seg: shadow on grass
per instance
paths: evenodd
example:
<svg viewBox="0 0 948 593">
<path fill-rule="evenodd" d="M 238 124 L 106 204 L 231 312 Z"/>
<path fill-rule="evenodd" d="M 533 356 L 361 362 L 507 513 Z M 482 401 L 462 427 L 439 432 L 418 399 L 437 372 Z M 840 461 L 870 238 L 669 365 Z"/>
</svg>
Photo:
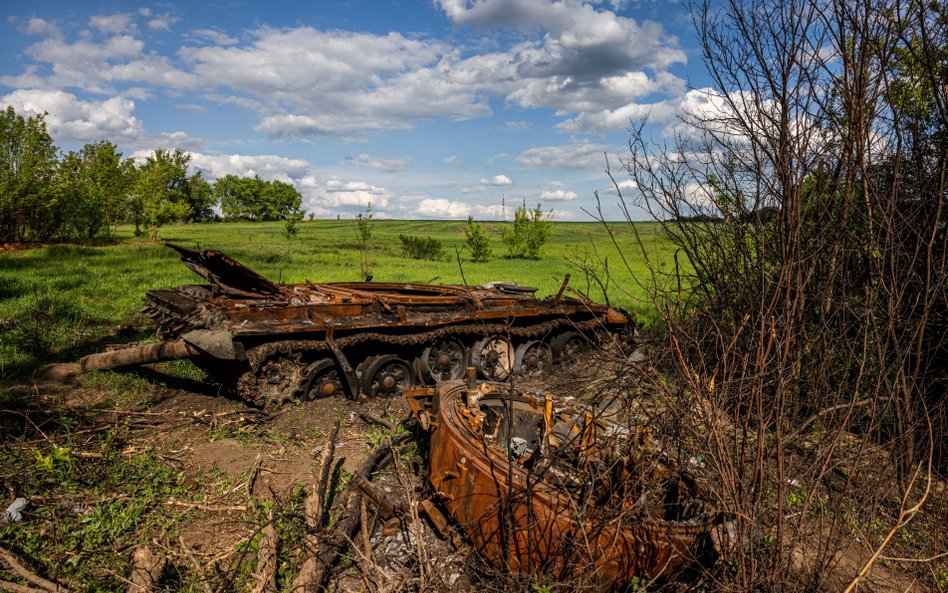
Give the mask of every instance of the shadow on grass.
<svg viewBox="0 0 948 593">
<path fill-rule="evenodd" d="M 213 379 L 209 378 L 203 381 L 192 378 L 183 377 L 163 372 L 157 369 L 146 366 L 139 366 L 112 370 L 113 373 L 119 373 L 128 374 L 142 379 L 153 385 L 174 390 L 181 390 L 213 397 L 220 396 L 235 399 L 225 388 Z"/>
</svg>

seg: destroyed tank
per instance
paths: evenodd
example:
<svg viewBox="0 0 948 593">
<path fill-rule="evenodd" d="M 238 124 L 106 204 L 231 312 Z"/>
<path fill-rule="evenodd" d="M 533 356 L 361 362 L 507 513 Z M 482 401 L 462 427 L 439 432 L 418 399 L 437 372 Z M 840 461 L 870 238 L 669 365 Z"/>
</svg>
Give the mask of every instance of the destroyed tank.
<svg viewBox="0 0 948 593">
<path fill-rule="evenodd" d="M 196 251 L 169 244 L 181 257 L 182 262 L 209 283 L 146 292 L 144 312 L 156 321 L 161 341 L 88 356 L 79 361 L 81 370 L 110 368 L 168 360 L 189 358 L 246 402 L 261 407 L 344 394 L 355 399 L 393 395 L 415 386 L 459 379 L 469 364 L 486 380 L 505 381 L 511 374 L 542 376 L 558 358 L 577 354 L 606 338 L 631 336 L 634 325 L 629 314 L 606 305 L 564 296 L 568 275 L 557 294 L 540 300 L 533 295 L 537 289 L 500 281 L 479 287 L 369 282 L 277 285 L 222 253 L 210 250 Z"/>
</svg>

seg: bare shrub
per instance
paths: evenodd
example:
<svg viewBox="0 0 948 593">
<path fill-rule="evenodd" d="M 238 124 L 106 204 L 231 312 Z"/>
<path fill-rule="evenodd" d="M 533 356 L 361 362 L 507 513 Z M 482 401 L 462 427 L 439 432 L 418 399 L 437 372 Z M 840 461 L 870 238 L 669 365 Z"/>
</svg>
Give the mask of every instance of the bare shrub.
<svg viewBox="0 0 948 593">
<path fill-rule="evenodd" d="M 926 535 L 925 542 L 906 546 L 892 578 L 917 567 L 922 579 L 945 546 L 944 536 L 932 526 L 945 519 L 944 493 L 933 501 L 932 483 L 945 465 L 946 409 L 944 363 L 946 359 L 946 163 L 948 159 L 948 22 L 944 5 L 880 1 L 755 3 L 734 0 L 721 6 L 697 5 L 692 13 L 714 89 L 703 89 L 703 108 L 682 115 L 672 141 L 658 144 L 647 135 L 644 123 L 633 127 L 625 168 L 638 189 L 629 202 L 647 208 L 688 261 L 668 279 L 652 268 L 652 291 L 666 325 L 658 355 L 663 369 L 673 369 L 676 389 L 656 380 L 685 435 L 702 444 L 703 457 L 719 478 L 720 505 L 733 519 L 721 542 L 724 557 L 716 576 L 719 589 L 751 590 L 852 589 L 864 579 L 881 578 L 875 568 L 913 521 Z"/>
</svg>

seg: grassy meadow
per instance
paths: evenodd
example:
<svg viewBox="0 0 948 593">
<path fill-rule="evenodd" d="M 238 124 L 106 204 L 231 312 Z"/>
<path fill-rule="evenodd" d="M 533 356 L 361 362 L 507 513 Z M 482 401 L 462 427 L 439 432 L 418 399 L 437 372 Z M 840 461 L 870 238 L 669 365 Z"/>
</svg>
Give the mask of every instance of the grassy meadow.
<svg viewBox="0 0 948 593">
<path fill-rule="evenodd" d="M 359 243 L 354 220 L 301 222 L 296 238 L 285 238 L 283 223 L 225 223 L 162 226 L 158 243 L 141 242 L 130 227 L 120 227 L 116 243 L 102 246 L 58 245 L 0 253 L 0 379 L 21 378 L 43 363 L 73 360 L 115 340 L 116 326 L 131 325 L 143 331 L 126 339 L 146 339 L 150 333 L 138 313 L 145 290 L 201 281 L 162 242 L 169 242 L 192 248 L 212 248 L 232 256 L 275 282 L 361 281 Z M 620 249 L 616 249 L 602 224 L 554 222 L 552 235 L 538 261 L 504 259 L 505 248 L 500 239 L 500 223 L 483 223 L 494 244 L 494 257 L 487 263 L 473 263 L 463 249 L 459 266 L 454 250 L 464 248 L 466 223 L 454 221 L 393 221 L 373 220 L 368 259 L 374 282 L 408 282 L 462 283 L 461 269 L 467 282 L 476 285 L 499 279 L 539 287 L 539 297 L 556 292 L 566 273 L 572 273 L 571 288 L 635 312 L 646 326 L 656 321 L 642 284 L 650 278 L 641 250 L 627 224 L 615 223 L 612 227 Z M 654 266 L 669 269 L 673 266 L 673 249 L 656 224 L 640 223 L 636 227 Z M 443 243 L 446 255 L 443 261 L 412 260 L 402 256 L 399 234 L 434 237 Z M 608 262 L 610 280 L 606 294 L 573 263 L 584 261 L 593 264 L 603 278 L 602 262 Z"/>
</svg>

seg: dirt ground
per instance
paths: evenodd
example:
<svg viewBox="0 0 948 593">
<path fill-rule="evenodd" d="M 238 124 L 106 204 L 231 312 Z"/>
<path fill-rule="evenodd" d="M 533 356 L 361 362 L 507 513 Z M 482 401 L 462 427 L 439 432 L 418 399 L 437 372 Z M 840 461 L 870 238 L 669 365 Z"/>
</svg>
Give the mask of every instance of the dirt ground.
<svg viewBox="0 0 948 593">
<path fill-rule="evenodd" d="M 161 590 L 253 590 L 262 530 L 269 522 L 277 526 L 275 590 L 287 590 L 308 550 L 303 518 L 304 503 L 319 481 L 323 454 L 335 425 L 340 425 L 334 459 L 342 475 L 351 475 L 392 432 L 374 419 L 395 425 L 409 417 L 409 407 L 402 397 L 355 402 L 341 397 L 292 404 L 268 413 L 216 394 L 214 386 L 195 381 L 171 383 L 174 387 L 138 382 L 133 394 L 123 390 L 117 378 L 105 374 L 94 381 L 83 379 L 74 384 L 42 383 L 10 387 L 7 391 L 48 415 L 73 415 L 80 420 L 70 430 L 75 443 L 84 431 L 94 435 L 121 425 L 127 431 L 120 454 L 129 460 L 145 452 L 176 471 L 174 492 L 161 495 L 147 516 L 150 529 L 131 526 L 123 544 L 113 546 L 116 556 L 129 558 L 142 544 L 162 555 L 175 570 L 165 569 Z M 490 569 L 477 562 L 459 536 L 443 535 L 415 515 L 412 522 L 397 525 L 372 518 L 336 574 L 333 587 L 340 591 L 429 590 L 455 591 L 528 589 L 538 583 L 513 581 L 510 574 L 484 580 Z M 562 399 L 586 399 L 620 391 L 646 415 L 656 414 L 627 372 L 617 385 L 617 365 L 629 363 L 597 352 L 558 369 L 551 377 L 517 382 L 517 387 L 551 392 Z M 416 502 L 425 495 L 425 467 L 417 446 L 397 457 L 395 468 L 384 471 L 376 480 L 379 489 Z M 102 500 L 77 492 L 56 492 L 47 496 L 32 495 L 24 525 L 53 513 L 82 515 Z M 914 573 L 905 573 L 899 566 L 880 563 L 865 582 L 872 591 L 932 590 Z M 869 548 L 853 539 L 852 550 L 837 550 L 838 559 L 823 581 L 843 586 L 865 560 Z M 124 590 L 128 581 L 122 566 L 103 566 L 96 574 L 111 583 L 99 589 L 60 575 L 65 584 L 77 590 Z M 826 551 L 806 546 L 806 538 L 791 556 L 804 573 L 813 557 Z M 5 487 L 4 506 L 21 494 L 10 485 L 24 481 L 0 467 L 0 483 Z M 74 444 L 71 454 L 77 458 L 101 456 L 91 444 L 87 451 Z M 39 430 L 33 442 L 42 443 L 42 422 L 29 419 Z M 169 520 L 155 529 L 156 514 Z M 938 482 L 938 496 L 945 497 L 944 485 Z M 341 501 L 330 512 L 336 517 L 341 510 Z M 409 422 L 398 430 L 411 430 Z"/>
<path fill-rule="evenodd" d="M 121 426 L 127 428 L 121 455 L 128 459 L 146 453 L 177 470 L 182 488 L 164 500 L 162 512 L 174 517 L 172 528 L 139 532 L 148 540 L 140 543 L 163 554 L 179 573 L 174 583 L 192 582 L 199 587 L 203 572 L 207 582 L 239 582 L 252 580 L 253 562 L 244 560 L 258 544 L 263 514 L 290 507 L 297 513 L 319 480 L 321 458 L 334 427 L 339 424 L 333 467 L 343 475 L 354 474 L 374 448 L 392 434 L 374 419 L 381 419 L 404 430 L 411 411 L 403 397 L 356 402 L 340 397 L 290 404 L 268 413 L 217 394 L 215 386 L 194 381 L 170 381 L 161 387 L 161 366 L 144 374 L 150 381 L 135 380 L 132 392 L 123 392 L 124 373 L 99 373 L 93 381 L 82 377 L 70 385 L 47 381 L 9 387 L 7 391 L 27 403 L 31 415 L 76 415 L 79 426 L 70 430 L 98 433 Z M 376 524 L 354 556 L 335 581 L 340 590 L 382 590 L 412 581 L 411 589 L 469 590 L 472 586 L 471 559 L 463 540 L 435 532 L 429 522 L 417 519 L 405 529 Z M 583 397 L 593 384 L 611 375 L 611 364 L 582 362 L 561 369 L 545 380 L 525 380 L 517 385 L 540 391 L 553 386 L 565 397 Z M 425 495 L 424 463 L 415 448 L 375 480 L 381 490 L 414 500 Z M 60 512 L 55 507 L 63 504 L 80 517 L 103 498 L 76 492 L 31 498 L 25 521 Z M 285 585 L 297 569 L 305 544 L 303 535 L 288 532 L 280 584 Z M 18 495 L 16 476 L 3 481 L 11 502 Z M 88 451 L 73 450 L 72 456 L 97 456 L 91 440 Z M 29 419 L 42 433 L 43 421 Z M 376 574 L 366 575 L 363 566 L 370 566 Z M 244 564 L 246 575 L 233 575 Z M 105 568 L 106 574 L 118 575 L 118 570 Z M 65 581 L 83 591 L 82 583 Z M 126 578 L 119 575 L 112 583 L 119 584 Z M 122 553 L 131 557 L 132 548 L 126 547 Z"/>
</svg>

